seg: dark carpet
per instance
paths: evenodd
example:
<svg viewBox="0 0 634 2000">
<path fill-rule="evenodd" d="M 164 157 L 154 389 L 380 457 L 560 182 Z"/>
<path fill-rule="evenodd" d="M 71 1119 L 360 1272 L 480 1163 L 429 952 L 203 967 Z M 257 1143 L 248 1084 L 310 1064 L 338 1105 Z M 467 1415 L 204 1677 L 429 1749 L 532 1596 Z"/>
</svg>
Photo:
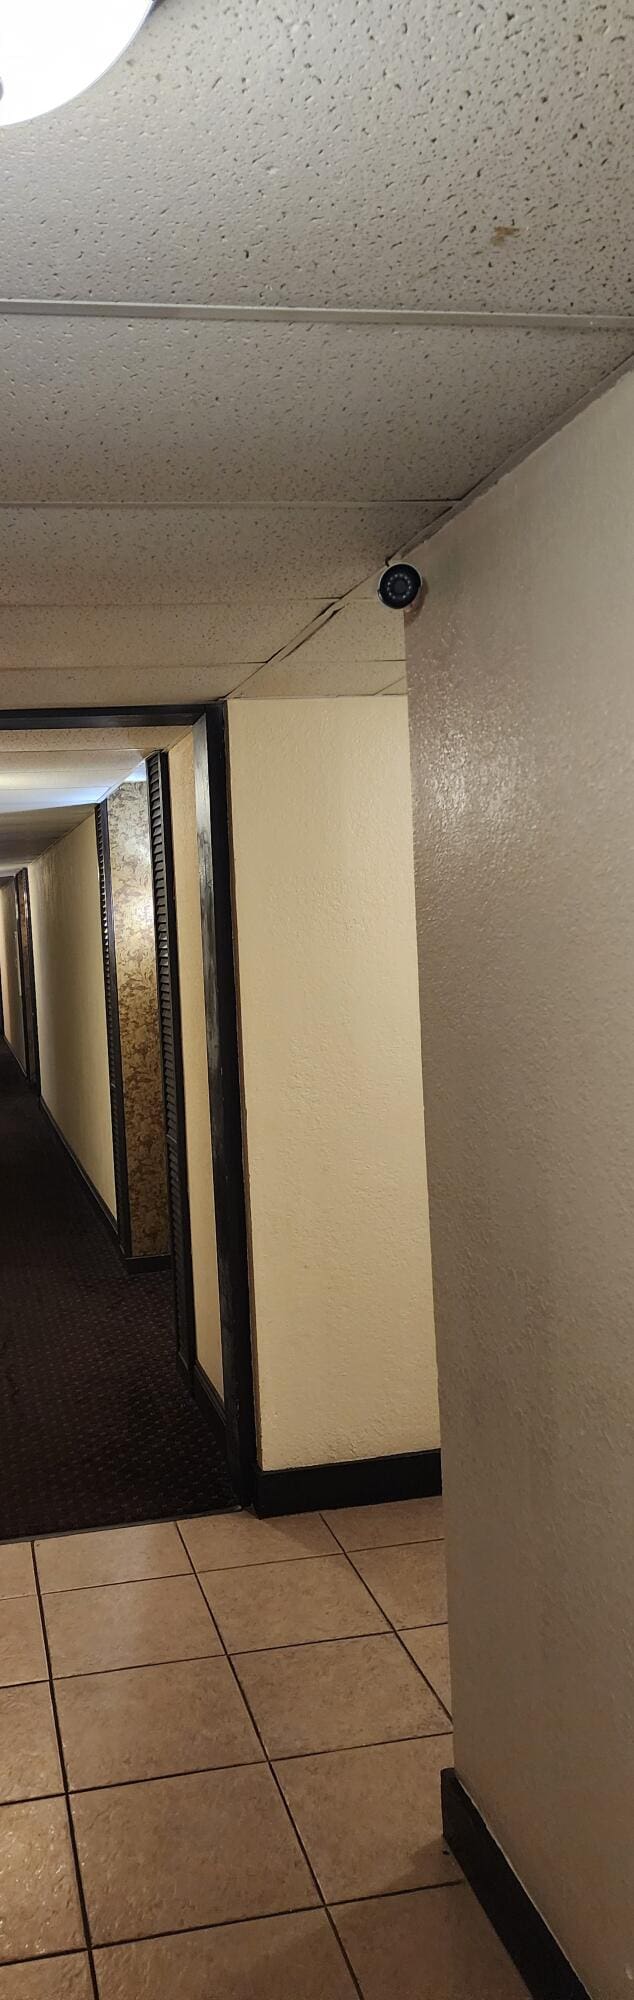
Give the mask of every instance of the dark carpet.
<svg viewBox="0 0 634 2000">
<path fill-rule="evenodd" d="M 0 1042 L 0 1540 L 232 1508 L 236 1503 L 220 1446 L 177 1372 L 170 1271 L 127 1276 L 112 1239 L 4 1042 Z"/>
</svg>

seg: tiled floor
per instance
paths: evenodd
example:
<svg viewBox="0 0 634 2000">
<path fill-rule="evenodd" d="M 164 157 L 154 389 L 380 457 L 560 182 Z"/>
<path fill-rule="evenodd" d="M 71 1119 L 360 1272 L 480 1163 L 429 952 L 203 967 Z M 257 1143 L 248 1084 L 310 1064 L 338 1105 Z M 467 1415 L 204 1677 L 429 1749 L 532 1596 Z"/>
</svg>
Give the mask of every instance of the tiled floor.
<svg viewBox="0 0 634 2000">
<path fill-rule="evenodd" d="M 264 1522 L 239 1514 L 75 1536 L 0 1549 L 0 2000 L 289 2000 L 521 2000 L 526 1991 L 442 1843 L 438 1774 L 452 1759 L 441 1503 L 431 1499 Z"/>
</svg>

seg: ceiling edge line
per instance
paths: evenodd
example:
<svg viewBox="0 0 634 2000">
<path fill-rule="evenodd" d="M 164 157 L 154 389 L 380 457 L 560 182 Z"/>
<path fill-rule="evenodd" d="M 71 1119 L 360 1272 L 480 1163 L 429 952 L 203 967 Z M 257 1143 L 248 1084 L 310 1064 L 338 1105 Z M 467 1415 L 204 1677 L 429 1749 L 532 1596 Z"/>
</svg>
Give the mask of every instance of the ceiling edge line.
<svg viewBox="0 0 634 2000">
<path fill-rule="evenodd" d="M 348 307 L 195 303 L 191 302 L 0 298 L 0 317 L 16 317 L 218 323 L 365 325 L 369 327 L 412 326 L 490 330 L 519 329 L 551 331 L 620 333 L 634 330 L 634 315 L 622 313 L 490 312 L 472 308 L 443 310 L 414 307 Z"/>
<path fill-rule="evenodd" d="M 0 498 L 0 514 L 20 512 L 85 512 L 117 513 L 124 511 L 151 514 L 158 512 L 220 513 L 241 512 L 321 512 L 330 514 L 334 511 L 350 510 L 363 511 L 373 508 L 385 510 L 396 507 L 452 507 L 462 496 L 457 494 L 450 496 L 418 496 L 414 498 L 391 497 L 366 499 L 341 499 L 308 501 L 292 498 L 280 500 L 266 499 L 242 501 L 209 500 L 205 501 L 71 500 L 10 500 Z"/>
<path fill-rule="evenodd" d="M 550 441 L 634 369 L 634 350 L 626 360 L 600 378 L 593 388 L 573 403 L 559 416 L 482 478 L 434 522 L 425 527 L 419 536 L 411 538 L 391 555 L 390 562 L 399 561 L 418 548 L 422 548 L 464 511 Z"/>
</svg>

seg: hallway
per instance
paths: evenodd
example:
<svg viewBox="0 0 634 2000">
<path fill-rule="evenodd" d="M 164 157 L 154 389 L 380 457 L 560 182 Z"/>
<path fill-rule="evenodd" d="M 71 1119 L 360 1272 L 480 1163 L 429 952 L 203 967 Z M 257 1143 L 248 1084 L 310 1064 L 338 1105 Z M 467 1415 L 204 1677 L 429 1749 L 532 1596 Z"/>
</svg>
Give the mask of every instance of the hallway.
<svg viewBox="0 0 634 2000">
<path fill-rule="evenodd" d="M 434 1499 L 261 1521 L 245 1513 L 45 1542 L 22 1546 L 0 1552 L 0 1812 L 7 1836 L 2 1843 L 0 2000 L 161 2000 L 165 1993 L 190 2000 L 404 2000 L 523 2000 L 524 1986 L 441 1840 L 439 1773 L 452 1759 L 441 1500 Z"/>
<path fill-rule="evenodd" d="M 170 1270 L 127 1276 L 113 1238 L 109 1237 L 5 1043 L 0 1043 L 0 1252 L 2 1267 L 0 1350 L 0 1540 L 118 1524 L 235 1505 L 220 1447 L 177 1373 Z"/>
</svg>

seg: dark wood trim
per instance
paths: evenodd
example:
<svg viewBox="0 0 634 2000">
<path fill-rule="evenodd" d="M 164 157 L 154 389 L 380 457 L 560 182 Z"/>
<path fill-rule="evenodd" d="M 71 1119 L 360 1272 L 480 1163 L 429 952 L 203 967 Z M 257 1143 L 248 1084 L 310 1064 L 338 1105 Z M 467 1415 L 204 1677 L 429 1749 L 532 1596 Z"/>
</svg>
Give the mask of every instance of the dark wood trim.
<svg viewBox="0 0 634 2000">
<path fill-rule="evenodd" d="M 127 1256 L 122 1253 L 122 1260 L 127 1274 L 131 1276 L 146 1274 L 162 1270 L 169 1270 L 172 1266 L 172 1259 L 170 1254 L 153 1254 L 145 1256 Z"/>
<path fill-rule="evenodd" d="M 449 1767 L 441 1773 L 442 1810 L 445 1839 L 505 1947 L 535 2000 L 589 2000 L 588 1994 L 467 1793 L 453 1769 Z"/>
<path fill-rule="evenodd" d="M 22 1065 L 27 1082 L 29 1081 L 28 1034 L 26 988 L 24 953 L 21 922 L 19 882 L 18 872 L 13 876 L 14 908 L 19 975 L 21 1010 L 23 1034 L 24 1056 L 24 1065 Z"/>
<path fill-rule="evenodd" d="M 39 1096 L 41 1085 L 38 1024 L 29 877 L 28 868 L 24 866 L 15 876 L 16 898 L 16 913 L 22 985 L 23 1022 L 27 1079 Z M 22 910 L 24 914 L 24 927 L 26 935 L 26 958 L 22 933 Z"/>
<path fill-rule="evenodd" d="M 442 1492 L 441 1455 L 439 1449 L 416 1453 L 265 1471 L 256 1465 L 254 1485 L 254 1505 L 258 1515 L 267 1516 L 351 1505 L 359 1505 L 437 1495 Z"/>
<path fill-rule="evenodd" d="M 66 1156 L 81 1180 L 84 1190 L 89 1196 L 101 1219 L 106 1225 L 110 1234 L 117 1240 L 117 1221 L 68 1140 L 56 1121 L 44 1099 L 40 1095 L 39 1102 L 40 1109 L 55 1137 L 64 1150 Z"/>
<path fill-rule="evenodd" d="M 251 1501 L 255 1470 L 255 1419 L 251 1341 L 247 1233 L 242 1133 L 242 1102 L 233 924 L 231 849 L 225 702 L 208 707 L 193 728 L 208 1068 L 227 1453 L 229 1473 L 241 1504 Z"/>
<path fill-rule="evenodd" d="M 201 713 L 201 701 L 185 704 L 152 704 L 112 707 L 84 706 L 80 707 L 0 710 L 0 730 L 50 729 L 76 727 L 116 727 L 123 723 L 133 727 L 154 723 L 159 727 L 182 723 L 184 727 L 195 722 Z"/>
<path fill-rule="evenodd" d="M 118 1234 L 122 1255 L 127 1259 L 132 1258 L 132 1243 L 125 1119 L 125 1110 L 116 961 L 116 949 L 111 877 L 109 831 L 107 799 L 95 806 L 95 816 L 100 892 L 101 923 L 110 1089 L 110 1094 Z"/>
<path fill-rule="evenodd" d="M 188 1378 L 192 1376 L 196 1358 L 195 1313 L 188 1172 L 177 918 L 169 768 L 167 752 L 155 752 L 147 759 L 148 807 L 152 869 L 158 1000 L 165 1134 L 169 1219 L 177 1349 Z"/>
<path fill-rule="evenodd" d="M 227 1435 L 225 1411 L 221 1397 L 201 1366 L 200 1362 L 196 1359 L 191 1380 L 191 1385 L 195 1401 L 202 1414 L 209 1422 L 214 1433 L 224 1452 L 227 1452 Z"/>
</svg>

